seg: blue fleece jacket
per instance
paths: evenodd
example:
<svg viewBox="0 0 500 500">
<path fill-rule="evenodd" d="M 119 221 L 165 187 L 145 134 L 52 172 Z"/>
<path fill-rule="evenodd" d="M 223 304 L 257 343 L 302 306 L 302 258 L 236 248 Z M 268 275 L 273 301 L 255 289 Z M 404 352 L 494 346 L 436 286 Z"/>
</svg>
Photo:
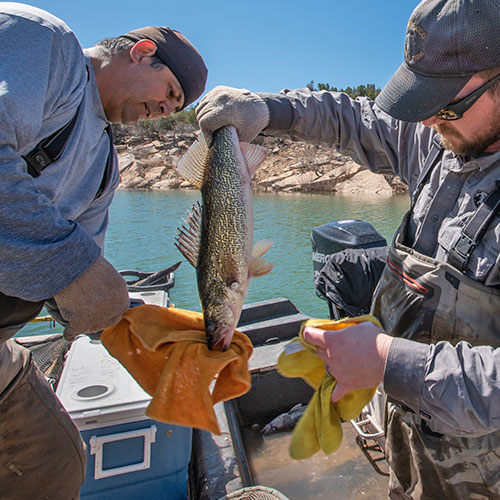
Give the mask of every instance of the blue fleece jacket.
<svg viewBox="0 0 500 500">
<path fill-rule="evenodd" d="M 50 298 L 77 278 L 102 254 L 109 206 L 119 179 L 116 152 L 112 146 L 113 168 L 104 192 L 96 199 L 110 151 L 109 137 L 105 130 L 107 122 L 90 62 L 73 33 L 63 22 L 43 10 L 17 3 L 0 3 L 0 45 L 2 52 L 0 65 L 0 292 L 32 301 Z M 43 171 L 41 176 L 35 179 L 28 174 L 26 163 L 21 157 L 29 152 L 42 140 L 71 120 L 81 102 L 78 118 L 62 156 Z"/>
</svg>

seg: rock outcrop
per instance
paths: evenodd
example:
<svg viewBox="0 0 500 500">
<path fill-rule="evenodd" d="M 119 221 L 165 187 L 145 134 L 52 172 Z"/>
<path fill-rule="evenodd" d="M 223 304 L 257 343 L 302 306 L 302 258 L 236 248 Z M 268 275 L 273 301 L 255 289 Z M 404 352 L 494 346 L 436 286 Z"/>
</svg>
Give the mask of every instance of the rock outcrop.
<svg viewBox="0 0 500 500">
<path fill-rule="evenodd" d="M 254 191 L 318 193 L 326 192 L 348 194 L 364 193 L 389 195 L 407 192 L 407 188 L 398 177 L 371 173 L 347 157 L 340 154 L 330 147 L 313 145 L 284 138 L 259 137 L 256 141 L 268 149 L 268 157 L 253 178 Z M 182 179 L 177 172 L 176 167 L 179 160 L 196 138 L 196 132 L 170 132 L 155 133 L 154 137 L 140 137 L 123 134 L 115 141 L 119 157 L 121 180 L 120 187 L 126 189 L 158 190 L 177 189 L 193 189 L 191 185 Z"/>
</svg>

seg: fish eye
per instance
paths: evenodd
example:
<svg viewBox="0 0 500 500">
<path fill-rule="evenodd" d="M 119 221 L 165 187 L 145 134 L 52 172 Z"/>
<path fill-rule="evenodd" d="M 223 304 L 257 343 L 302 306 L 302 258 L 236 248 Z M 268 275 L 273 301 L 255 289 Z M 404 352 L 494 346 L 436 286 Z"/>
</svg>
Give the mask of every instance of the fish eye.
<svg viewBox="0 0 500 500">
<path fill-rule="evenodd" d="M 217 327 L 217 323 L 215 321 L 211 320 L 210 320 L 206 322 L 205 329 L 207 334 L 212 334 L 216 331 Z"/>
</svg>

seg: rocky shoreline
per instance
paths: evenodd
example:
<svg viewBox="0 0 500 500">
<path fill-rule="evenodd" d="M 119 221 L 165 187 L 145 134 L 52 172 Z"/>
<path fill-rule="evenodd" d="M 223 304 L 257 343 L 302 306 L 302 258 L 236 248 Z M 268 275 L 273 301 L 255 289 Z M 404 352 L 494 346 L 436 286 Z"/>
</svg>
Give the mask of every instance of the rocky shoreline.
<svg viewBox="0 0 500 500">
<path fill-rule="evenodd" d="M 371 173 L 347 157 L 340 154 L 330 147 L 313 145 L 284 138 L 258 137 L 256 141 L 268 149 L 268 157 L 253 178 L 253 187 L 256 192 L 309 193 L 369 194 L 388 195 L 407 193 L 407 188 L 398 177 Z M 159 191 L 173 189 L 194 189 L 190 184 L 183 180 L 177 172 L 176 167 L 179 160 L 196 138 L 197 131 L 164 131 L 147 135 L 115 134 L 115 142 L 118 153 L 121 177 L 120 188 L 127 189 Z"/>
</svg>

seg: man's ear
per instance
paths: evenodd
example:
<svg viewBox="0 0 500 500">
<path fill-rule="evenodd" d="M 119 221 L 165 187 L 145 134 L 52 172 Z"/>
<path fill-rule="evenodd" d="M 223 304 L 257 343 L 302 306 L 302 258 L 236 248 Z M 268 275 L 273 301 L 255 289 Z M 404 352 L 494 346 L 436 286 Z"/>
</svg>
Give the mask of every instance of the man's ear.
<svg viewBox="0 0 500 500">
<path fill-rule="evenodd" d="M 137 64 L 141 62 L 144 57 L 151 57 L 156 53 L 157 47 L 153 41 L 145 39 L 142 39 L 135 43 L 129 52 L 129 56 L 132 62 Z"/>
</svg>

